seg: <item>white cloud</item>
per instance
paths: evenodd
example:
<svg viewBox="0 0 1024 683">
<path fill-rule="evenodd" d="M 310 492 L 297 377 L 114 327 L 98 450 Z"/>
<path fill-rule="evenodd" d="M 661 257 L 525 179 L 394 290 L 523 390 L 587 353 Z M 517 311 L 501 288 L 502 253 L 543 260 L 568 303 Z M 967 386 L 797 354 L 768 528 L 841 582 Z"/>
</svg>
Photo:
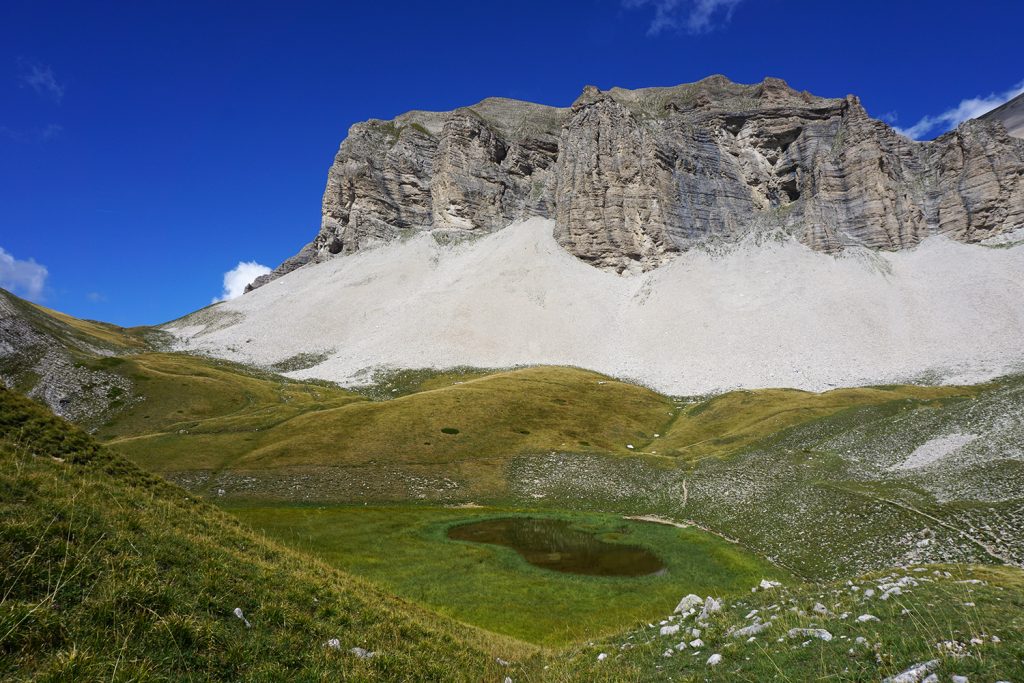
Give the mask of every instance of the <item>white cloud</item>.
<svg viewBox="0 0 1024 683">
<path fill-rule="evenodd" d="M 0 135 L 8 139 L 17 143 L 44 143 L 52 141 L 58 137 L 64 129 L 61 125 L 51 123 L 42 128 L 22 129 L 14 129 L 0 124 Z"/>
<path fill-rule="evenodd" d="M 656 35 L 666 30 L 683 29 L 692 34 L 706 33 L 729 22 L 736 7 L 743 0 L 623 0 L 623 5 L 628 9 L 632 9 L 649 6 L 654 8 L 654 17 L 648 29 L 648 35 Z"/>
<path fill-rule="evenodd" d="M 954 128 L 962 122 L 982 115 L 1003 104 L 1024 92 L 1024 80 L 1004 92 L 962 100 L 957 106 L 933 116 L 925 116 L 913 125 L 907 128 L 896 128 L 897 132 L 909 138 L 917 140 L 926 137 L 929 133 L 937 131 L 941 133 Z"/>
<path fill-rule="evenodd" d="M 31 258 L 25 260 L 17 259 L 0 246 L 0 286 L 20 296 L 34 300 L 41 299 L 48 275 L 48 269 Z"/>
<path fill-rule="evenodd" d="M 65 93 L 65 86 L 57 80 L 51 67 L 19 57 L 18 64 L 20 69 L 19 78 L 39 95 L 50 98 L 59 105 Z"/>
<path fill-rule="evenodd" d="M 221 297 L 214 298 L 211 303 L 217 303 L 235 298 L 243 294 L 247 285 L 260 276 L 271 272 L 270 268 L 254 261 L 240 262 L 235 268 L 226 272 L 223 277 L 223 292 Z"/>
</svg>

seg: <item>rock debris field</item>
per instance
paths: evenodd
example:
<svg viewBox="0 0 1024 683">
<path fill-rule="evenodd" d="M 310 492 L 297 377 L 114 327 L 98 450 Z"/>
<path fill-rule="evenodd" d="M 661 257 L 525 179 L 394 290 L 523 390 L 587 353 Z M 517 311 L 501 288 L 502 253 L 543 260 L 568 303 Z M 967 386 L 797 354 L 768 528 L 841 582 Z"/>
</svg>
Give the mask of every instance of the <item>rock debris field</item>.
<svg viewBox="0 0 1024 683">
<path fill-rule="evenodd" d="M 1005 241 L 997 247 L 966 245 L 936 236 L 909 250 L 889 253 L 856 248 L 832 255 L 813 251 L 793 241 L 773 240 L 691 249 L 658 269 L 637 275 L 617 275 L 591 267 L 563 250 L 552 237 L 553 221 L 534 218 L 483 237 L 443 246 L 429 234 L 307 266 L 239 298 L 200 311 L 164 326 L 177 337 L 177 348 L 259 365 L 287 367 L 293 377 L 326 379 L 352 385 L 369 382 L 377 370 L 398 368 L 505 367 L 540 364 L 572 365 L 639 382 L 665 394 L 696 395 L 733 389 L 783 386 L 819 391 L 835 387 L 898 382 L 974 383 L 1024 368 L 1024 246 Z"/>
</svg>

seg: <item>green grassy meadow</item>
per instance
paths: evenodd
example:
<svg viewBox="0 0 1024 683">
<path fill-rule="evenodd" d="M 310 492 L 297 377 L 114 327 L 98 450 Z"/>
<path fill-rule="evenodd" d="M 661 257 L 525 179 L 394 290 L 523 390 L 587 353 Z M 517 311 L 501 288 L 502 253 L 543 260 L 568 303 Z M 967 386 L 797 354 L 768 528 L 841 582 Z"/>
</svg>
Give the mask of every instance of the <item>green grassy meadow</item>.
<svg viewBox="0 0 1024 683">
<path fill-rule="evenodd" d="M 683 594 L 730 596 L 749 592 L 763 577 L 793 582 L 791 575 L 737 546 L 698 529 L 627 520 L 611 515 L 487 508 L 384 507 L 340 506 L 325 507 L 295 506 L 263 507 L 256 505 L 229 505 L 227 509 L 249 525 L 290 546 L 302 550 L 352 574 L 369 579 L 387 592 L 429 607 L 454 619 L 533 643 L 560 647 L 616 632 L 628 625 L 662 617 L 673 609 Z M 636 545 L 652 551 L 668 566 L 664 574 L 639 577 L 598 577 L 567 574 L 533 567 L 508 547 L 452 541 L 445 534 L 455 524 L 511 515 L 538 516 L 564 519 L 607 540 Z"/>
</svg>

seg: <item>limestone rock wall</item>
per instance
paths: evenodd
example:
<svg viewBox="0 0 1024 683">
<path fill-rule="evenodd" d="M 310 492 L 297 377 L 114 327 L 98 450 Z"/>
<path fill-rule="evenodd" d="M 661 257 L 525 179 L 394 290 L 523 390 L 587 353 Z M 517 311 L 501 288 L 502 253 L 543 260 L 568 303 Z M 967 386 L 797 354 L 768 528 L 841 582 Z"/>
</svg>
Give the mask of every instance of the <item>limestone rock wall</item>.
<svg viewBox="0 0 1024 683">
<path fill-rule="evenodd" d="M 372 120 L 352 126 L 329 172 L 319 233 L 309 246 L 252 285 L 258 286 L 308 262 L 354 251 L 420 231 L 433 231 L 441 239 L 493 232 L 517 220 L 538 216 L 556 219 L 556 240 L 572 254 L 596 266 L 621 272 L 655 268 L 676 252 L 710 240 L 737 240 L 756 232 L 783 232 L 816 250 L 836 251 L 852 244 L 890 251 L 909 247 L 935 233 L 968 243 L 1024 227 L 1024 140 L 1010 136 L 1000 118 L 973 120 L 931 142 L 913 142 L 868 115 L 856 97 L 829 99 L 794 90 L 776 78 L 745 86 L 716 75 L 697 83 L 665 88 L 601 91 L 589 85 L 569 109 L 496 98 L 447 113 L 413 111 L 389 121 Z"/>
</svg>

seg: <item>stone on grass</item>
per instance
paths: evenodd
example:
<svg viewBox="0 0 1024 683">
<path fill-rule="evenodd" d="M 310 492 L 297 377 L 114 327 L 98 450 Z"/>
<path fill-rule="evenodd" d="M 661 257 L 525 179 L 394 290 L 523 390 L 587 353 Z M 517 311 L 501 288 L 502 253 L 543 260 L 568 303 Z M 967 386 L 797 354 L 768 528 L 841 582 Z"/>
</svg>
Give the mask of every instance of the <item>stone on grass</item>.
<svg viewBox="0 0 1024 683">
<path fill-rule="evenodd" d="M 914 665 L 899 674 L 884 679 L 882 683 L 923 683 L 924 679 L 935 669 L 939 667 L 940 661 L 935 659 Z"/>
<path fill-rule="evenodd" d="M 674 635 L 680 630 L 680 626 L 677 623 L 672 625 L 668 625 L 661 627 L 660 631 L 660 635 L 663 636 Z"/>
<path fill-rule="evenodd" d="M 875 621 L 873 622 L 879 622 L 880 620 L 879 618 L 873 615 L 869 614 L 864 614 L 858 617 L 857 616 L 857 621 L 863 623 Z"/>
<path fill-rule="evenodd" d="M 360 647 L 354 647 L 350 649 L 350 653 L 351 653 L 360 659 L 368 659 L 374 657 L 376 653 L 365 649 Z"/>
<path fill-rule="evenodd" d="M 704 602 L 701 597 L 694 594 L 690 594 L 681 599 L 681 600 L 673 612 L 679 614 L 698 607 Z"/>
<path fill-rule="evenodd" d="M 731 634 L 735 638 L 740 638 L 753 636 L 768 628 L 772 625 L 771 621 L 761 623 L 757 623 L 738 629 Z"/>
<path fill-rule="evenodd" d="M 703 608 L 698 618 L 698 621 L 703 621 L 712 613 L 720 611 L 722 607 L 721 602 L 709 596 L 706 600 Z"/>
<path fill-rule="evenodd" d="M 825 629 L 807 628 L 791 628 L 787 634 L 789 638 L 806 637 L 817 638 L 824 641 L 831 641 L 833 637 L 831 633 Z"/>
<path fill-rule="evenodd" d="M 251 628 L 251 624 L 245 617 L 241 608 L 237 607 L 233 611 L 234 616 L 235 616 L 243 622 L 246 628 Z"/>
<path fill-rule="evenodd" d="M 324 645 L 324 647 L 331 649 L 337 650 L 341 650 L 341 645 L 340 640 L 336 638 L 332 638 L 327 641 Z"/>
<path fill-rule="evenodd" d="M 708 658 L 707 663 L 708 666 L 714 666 L 718 664 L 722 661 L 722 654 L 713 654 Z"/>
</svg>

